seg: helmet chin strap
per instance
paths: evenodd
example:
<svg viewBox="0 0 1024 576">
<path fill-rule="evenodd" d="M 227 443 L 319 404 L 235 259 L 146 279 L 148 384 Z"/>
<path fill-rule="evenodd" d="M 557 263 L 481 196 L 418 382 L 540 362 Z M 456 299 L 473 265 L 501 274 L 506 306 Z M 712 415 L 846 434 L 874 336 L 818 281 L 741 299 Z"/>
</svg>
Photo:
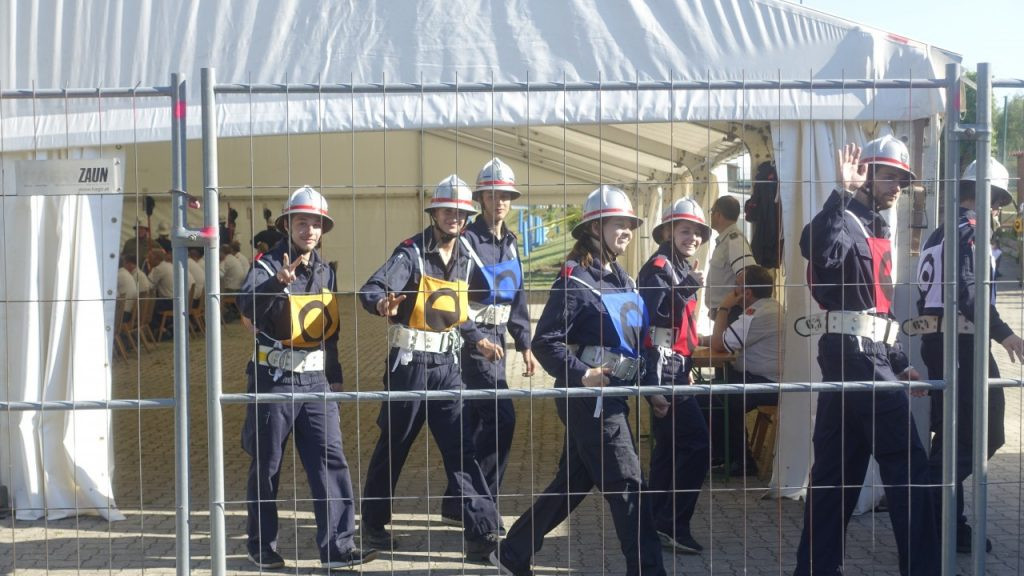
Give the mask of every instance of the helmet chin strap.
<svg viewBox="0 0 1024 576">
<path fill-rule="evenodd" d="M 451 234 L 441 228 L 438 223 L 436 219 L 431 215 L 433 227 L 437 233 L 439 238 L 442 243 L 446 244 L 454 240 L 457 236 L 457 234 Z"/>
</svg>

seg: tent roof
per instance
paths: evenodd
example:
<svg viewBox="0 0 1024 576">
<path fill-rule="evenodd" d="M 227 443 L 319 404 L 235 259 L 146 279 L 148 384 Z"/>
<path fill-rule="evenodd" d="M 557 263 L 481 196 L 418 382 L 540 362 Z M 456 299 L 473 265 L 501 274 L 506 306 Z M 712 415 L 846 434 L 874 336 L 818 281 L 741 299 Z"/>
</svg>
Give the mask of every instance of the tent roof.
<svg viewBox="0 0 1024 576">
<path fill-rule="evenodd" d="M 85 3 L 43 0 L 32 3 L 5 2 L 0 9 L 9 25 L 0 43 L 0 61 L 7 63 L 1 87 L 28 88 L 166 86 L 171 72 L 183 72 L 189 79 L 189 137 L 199 137 L 199 72 L 202 67 L 216 67 L 218 82 L 256 84 L 312 82 L 325 84 L 510 83 L 651 81 L 676 82 L 837 79 L 926 79 L 941 76 L 946 63 L 960 59 L 951 53 L 780 0 L 575 0 L 568 2 L 451 0 L 265 1 L 249 3 L 213 0 L 195 3 L 101 0 Z M 681 153 L 713 160 L 730 156 L 735 148 L 721 122 L 763 122 L 777 120 L 908 120 L 943 113 L 942 93 L 937 89 L 761 90 L 706 91 L 692 88 L 653 90 L 378 94 L 237 94 L 220 96 L 218 118 L 221 136 L 348 130 L 457 129 L 471 136 L 478 129 L 495 129 L 494 140 L 567 138 L 576 149 L 590 150 L 599 137 L 605 153 L 620 147 L 640 174 L 681 163 Z M 168 140 L 170 113 L 168 102 L 150 99 L 94 98 L 79 102 L 11 100 L 0 102 L 1 151 Z"/>
</svg>

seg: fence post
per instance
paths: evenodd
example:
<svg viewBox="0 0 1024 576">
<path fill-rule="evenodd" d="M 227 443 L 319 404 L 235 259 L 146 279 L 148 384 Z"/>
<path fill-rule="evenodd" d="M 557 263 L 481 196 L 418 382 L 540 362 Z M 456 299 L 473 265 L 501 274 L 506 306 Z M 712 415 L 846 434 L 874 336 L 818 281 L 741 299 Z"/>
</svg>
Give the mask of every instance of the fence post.
<svg viewBox="0 0 1024 576">
<path fill-rule="evenodd" d="M 956 551 L 956 474 L 957 424 L 957 333 L 956 328 L 958 296 L 956 277 L 958 252 L 958 243 L 946 241 L 944 245 L 943 258 L 943 293 L 944 311 L 943 321 L 944 361 L 943 368 L 946 384 L 943 395 L 943 406 L 942 503 L 941 543 L 943 576 L 953 576 L 957 570 Z M 961 70 L 958 62 L 946 65 L 947 92 L 946 97 L 946 128 L 944 189 L 945 199 L 942 224 L 948 240 L 952 231 L 956 231 L 959 201 L 958 180 L 959 165 L 958 128 L 961 80 Z"/>
<path fill-rule="evenodd" d="M 224 501 L 223 420 L 221 401 L 222 388 L 219 267 L 217 265 L 219 253 L 219 226 L 218 211 L 219 207 L 216 108 L 214 88 L 215 84 L 215 69 L 205 68 L 201 70 L 202 109 L 202 132 L 204 199 L 207 206 L 205 224 L 206 229 L 215 231 L 214 241 L 207 250 L 207 338 L 206 343 L 207 377 L 208 459 L 209 468 L 210 558 L 212 575 L 220 576 L 226 573 L 226 545 Z"/>
<path fill-rule="evenodd" d="M 977 119 L 975 206 L 976 215 L 975 272 L 975 302 L 974 321 L 976 328 L 974 336 L 974 368 L 972 376 L 974 400 L 973 409 L 973 468 L 972 472 L 973 490 L 974 529 L 972 536 L 972 548 L 974 573 L 980 575 L 985 574 L 986 550 L 988 447 L 989 361 L 989 323 L 992 283 L 990 260 L 991 256 L 991 211 L 989 158 L 991 154 L 992 96 L 992 78 L 989 63 L 979 63 L 977 78 Z"/>
<path fill-rule="evenodd" d="M 185 301 L 188 296 L 187 244 L 179 232 L 186 225 L 187 203 L 185 191 L 186 141 L 186 82 L 183 74 L 175 73 L 171 75 L 172 111 L 172 181 L 171 185 L 172 225 L 174 232 L 171 236 L 174 274 L 173 309 L 174 313 L 173 356 L 175 431 L 176 552 L 176 574 L 183 575 L 190 572 L 189 465 L 188 366 L 188 311 L 191 303 Z"/>
</svg>

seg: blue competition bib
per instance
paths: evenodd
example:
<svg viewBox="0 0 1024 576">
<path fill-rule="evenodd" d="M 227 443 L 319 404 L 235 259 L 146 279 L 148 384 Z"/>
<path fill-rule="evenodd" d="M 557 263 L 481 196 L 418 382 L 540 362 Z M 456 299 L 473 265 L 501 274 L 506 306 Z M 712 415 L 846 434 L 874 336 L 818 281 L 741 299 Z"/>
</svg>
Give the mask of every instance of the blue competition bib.
<svg viewBox="0 0 1024 576">
<path fill-rule="evenodd" d="M 522 285 L 522 272 L 518 258 L 494 264 L 483 266 L 478 266 L 489 288 L 489 292 L 481 302 L 485 304 L 499 304 L 511 302 Z"/>
<path fill-rule="evenodd" d="M 602 293 L 600 297 L 608 315 L 607 317 L 618 337 L 619 345 L 607 347 L 613 351 L 622 355 L 635 358 L 640 356 L 644 336 L 648 328 L 648 317 L 644 303 L 637 292 Z"/>
</svg>

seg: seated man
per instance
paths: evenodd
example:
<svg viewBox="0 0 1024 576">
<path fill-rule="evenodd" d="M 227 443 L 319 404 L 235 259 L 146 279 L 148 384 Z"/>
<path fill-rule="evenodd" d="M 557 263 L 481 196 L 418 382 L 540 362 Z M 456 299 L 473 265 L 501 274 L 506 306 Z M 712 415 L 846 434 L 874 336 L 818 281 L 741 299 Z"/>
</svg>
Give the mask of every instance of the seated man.
<svg viewBox="0 0 1024 576">
<path fill-rule="evenodd" d="M 737 357 L 726 372 L 726 381 L 732 383 L 754 384 L 779 382 L 781 375 L 781 358 L 782 354 L 780 336 L 781 306 L 773 297 L 774 281 L 768 269 L 750 264 L 737 273 L 735 290 L 727 295 L 717 311 L 710 346 L 714 352 L 735 353 Z M 732 396 L 728 401 L 729 449 L 733 455 L 732 474 L 756 474 L 756 466 L 746 448 L 745 413 L 761 405 L 778 405 L 778 392 L 746 392 L 741 396 Z M 742 307 L 742 314 L 733 321 L 729 321 L 729 309 L 734 306 Z M 739 457 L 740 453 L 746 455 L 746 463 Z"/>
</svg>

